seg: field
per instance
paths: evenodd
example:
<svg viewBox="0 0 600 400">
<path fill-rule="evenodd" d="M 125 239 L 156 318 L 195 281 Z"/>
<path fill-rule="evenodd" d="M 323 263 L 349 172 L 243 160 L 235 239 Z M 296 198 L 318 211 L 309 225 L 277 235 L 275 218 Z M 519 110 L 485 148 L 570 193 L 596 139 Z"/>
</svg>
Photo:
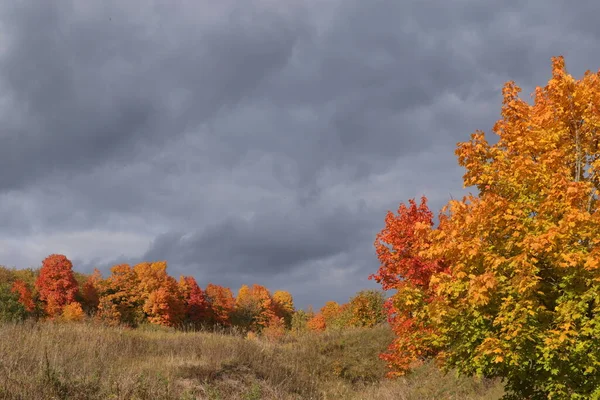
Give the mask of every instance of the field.
<svg viewBox="0 0 600 400">
<path fill-rule="evenodd" d="M 0 399 L 244 399 L 249 400 L 270 399 L 497 399 L 503 394 L 499 382 L 483 382 L 474 378 L 457 378 L 452 374 L 442 375 L 433 365 L 423 365 L 408 377 L 393 381 L 382 378 L 387 368 L 376 356 L 392 338 L 388 327 L 381 327 L 287 337 L 279 343 L 216 332 L 179 332 L 150 326 L 134 330 L 87 324 L 28 323 L 0 325 Z"/>
</svg>

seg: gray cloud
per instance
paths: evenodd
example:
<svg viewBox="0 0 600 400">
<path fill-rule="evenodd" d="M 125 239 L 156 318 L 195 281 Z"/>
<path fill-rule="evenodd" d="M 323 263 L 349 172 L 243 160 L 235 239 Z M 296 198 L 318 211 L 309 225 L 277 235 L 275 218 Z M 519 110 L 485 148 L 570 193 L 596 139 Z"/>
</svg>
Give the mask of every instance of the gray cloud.
<svg viewBox="0 0 600 400">
<path fill-rule="evenodd" d="M 143 258 L 159 259 L 163 253 L 171 253 L 175 256 L 174 263 L 180 265 L 196 265 L 214 270 L 217 274 L 236 274 L 243 273 L 259 277 L 285 273 L 303 263 L 338 255 L 360 244 L 369 234 L 365 235 L 365 224 L 369 222 L 360 213 L 347 210 L 334 210 L 324 215 L 317 210 L 298 209 L 289 209 L 287 214 L 267 211 L 246 219 L 233 217 L 225 220 L 200 232 L 188 236 L 170 232 L 158 237 Z"/>
<path fill-rule="evenodd" d="M 595 1 L 581 1 L 576 8 L 565 1 L 491 4 L 470 0 L 451 2 L 329 0 L 298 5 L 267 0 L 207 2 L 199 1 L 164 2 L 110 1 L 95 5 L 64 0 L 0 5 L 0 119 L 0 263 L 23 267 L 36 266 L 51 252 L 65 252 L 82 272 L 99 266 L 105 273 L 112 263 L 167 259 L 172 275 L 195 275 L 203 285 L 210 281 L 236 288 L 243 283 L 259 282 L 271 288 L 290 290 L 300 305 L 320 305 L 329 299 L 344 301 L 360 288 L 376 286 L 365 279 L 378 268 L 372 244 L 388 209 L 396 209 L 398 202 L 426 194 L 434 210 L 464 192 L 454 153 L 455 144 L 477 129 L 489 130 L 499 115 L 502 83 L 511 78 L 524 88 L 525 96 L 550 77 L 550 56 L 563 54 L 573 75 L 600 68 L 600 29 L 595 20 Z"/>
<path fill-rule="evenodd" d="M 26 181 L 55 171 L 61 173 L 89 168 L 110 160 L 125 163 L 144 146 L 158 146 L 205 121 L 219 111 L 243 101 L 264 78 L 286 62 L 301 28 L 270 12 L 260 15 L 262 19 L 244 19 L 238 7 L 220 16 L 221 23 L 204 24 L 180 23 L 184 12 L 163 14 L 161 9 L 142 14 L 148 21 L 133 19 L 132 10 L 120 10 L 115 3 L 111 12 L 77 7 L 64 0 L 27 8 L 20 6 L 3 13 L 5 29 L 10 40 L 0 65 L 5 73 L 0 81 L 11 101 L 5 112 L 11 123 L 7 134 L 12 146 L 0 149 L 0 170 L 12 172 L 0 175 L 0 187 L 18 188 Z M 22 165 L 23 156 L 31 161 L 29 165 Z"/>
</svg>

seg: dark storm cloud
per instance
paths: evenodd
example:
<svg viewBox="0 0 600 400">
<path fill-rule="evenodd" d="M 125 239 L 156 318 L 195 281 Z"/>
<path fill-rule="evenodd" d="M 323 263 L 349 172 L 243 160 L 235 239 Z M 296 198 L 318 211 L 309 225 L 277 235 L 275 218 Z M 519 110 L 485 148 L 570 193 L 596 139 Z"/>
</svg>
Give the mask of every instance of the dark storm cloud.
<svg viewBox="0 0 600 400">
<path fill-rule="evenodd" d="M 155 14 L 162 12 L 146 13 L 148 21 L 132 21 L 132 15 L 114 5 L 112 12 L 74 7 L 74 3 L 63 1 L 8 8 L 3 14 L 4 33 L 10 40 L 0 63 L 3 73 L 0 82 L 11 103 L 4 116 L 10 123 L 3 136 L 11 145 L 0 147 L 0 188 L 20 188 L 34 178 L 51 172 L 80 171 L 113 159 L 123 163 L 144 144 L 160 145 L 205 120 L 224 107 L 231 107 L 246 98 L 265 76 L 284 65 L 293 47 L 300 28 L 273 13 L 262 13 L 259 19 L 242 19 L 238 6 L 222 17 L 219 24 L 180 25 L 181 13 Z"/>
<path fill-rule="evenodd" d="M 374 284 L 365 280 L 378 267 L 372 244 L 388 209 L 396 209 L 398 202 L 426 194 L 436 212 L 451 196 L 461 196 L 461 172 L 453 154 L 455 144 L 477 129 L 489 130 L 499 116 L 502 84 L 509 78 L 524 88 L 524 97 L 550 77 L 550 56 L 565 54 L 568 68 L 575 75 L 600 67 L 600 27 L 595 21 L 596 2 L 507 1 L 495 4 L 472 0 L 448 1 L 334 0 L 300 3 L 265 0 L 239 1 L 112 1 L 92 3 L 61 0 L 52 2 L 6 2 L 0 5 L 0 185 L 0 263 L 34 267 L 51 252 L 65 252 L 83 272 L 99 266 L 105 273 L 113 263 L 166 259 L 174 276 L 185 274 L 232 287 L 255 282 L 292 291 L 300 305 L 344 300 L 357 290 Z"/>
<path fill-rule="evenodd" d="M 215 226 L 208 226 L 205 230 L 188 236 L 172 232 L 157 237 L 148 252 L 144 255 L 144 259 L 159 259 L 165 254 L 172 254 L 171 262 L 180 265 L 194 265 L 214 271 L 218 274 L 244 274 L 257 276 L 264 276 L 285 273 L 301 264 L 338 255 L 357 245 L 366 238 L 364 216 L 343 209 L 333 210 L 325 215 L 315 212 L 320 210 L 295 209 L 284 215 L 266 211 L 247 220 L 233 217 L 223 221 Z"/>
</svg>

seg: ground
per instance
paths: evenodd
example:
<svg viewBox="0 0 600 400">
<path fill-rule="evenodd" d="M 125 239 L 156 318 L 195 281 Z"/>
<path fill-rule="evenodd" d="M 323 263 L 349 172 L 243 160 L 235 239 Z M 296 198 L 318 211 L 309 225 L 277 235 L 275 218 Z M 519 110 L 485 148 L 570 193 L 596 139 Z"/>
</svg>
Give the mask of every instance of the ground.
<svg viewBox="0 0 600 400">
<path fill-rule="evenodd" d="M 383 378 L 387 368 L 377 356 L 392 338 L 390 330 L 385 326 L 373 328 L 285 337 L 280 343 L 219 332 L 181 332 L 148 326 L 137 329 L 111 328 L 90 323 L 64 324 L 26 322 L 0 325 L 0 399 L 221 399 L 225 400 L 292 399 L 408 399 L 498 399 L 502 394 L 502 384 L 473 378 L 457 378 L 452 374 L 444 375 L 428 362 L 406 378 L 391 380 Z"/>
</svg>

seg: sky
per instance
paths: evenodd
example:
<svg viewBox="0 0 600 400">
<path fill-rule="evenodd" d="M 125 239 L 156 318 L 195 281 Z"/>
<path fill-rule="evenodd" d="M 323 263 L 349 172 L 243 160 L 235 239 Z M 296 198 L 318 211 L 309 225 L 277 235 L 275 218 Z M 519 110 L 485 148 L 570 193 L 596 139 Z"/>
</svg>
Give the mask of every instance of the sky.
<svg viewBox="0 0 600 400">
<path fill-rule="evenodd" d="M 454 151 L 457 142 L 466 141 L 475 130 L 490 131 L 500 112 L 502 84 L 511 79 L 523 88 L 525 98 L 550 79 L 551 56 L 564 55 L 568 71 L 576 77 L 600 67 L 600 30 L 597 1 L 532 1 L 420 0 L 225 0 L 7 1 L 0 2 L 0 264 L 18 268 L 39 267 L 46 256 L 57 252 L 71 258 L 76 271 L 88 273 L 96 267 L 106 274 L 112 264 L 167 260 L 171 276 L 193 275 L 203 288 L 210 282 L 238 289 L 241 284 L 259 283 L 273 290 L 289 290 L 298 306 L 322 306 L 327 299 L 345 303 L 357 290 L 379 287 L 367 279 L 379 266 L 373 243 L 388 210 L 396 210 L 400 202 L 426 194 L 435 213 L 452 197 L 459 198 L 466 193 Z"/>
</svg>

